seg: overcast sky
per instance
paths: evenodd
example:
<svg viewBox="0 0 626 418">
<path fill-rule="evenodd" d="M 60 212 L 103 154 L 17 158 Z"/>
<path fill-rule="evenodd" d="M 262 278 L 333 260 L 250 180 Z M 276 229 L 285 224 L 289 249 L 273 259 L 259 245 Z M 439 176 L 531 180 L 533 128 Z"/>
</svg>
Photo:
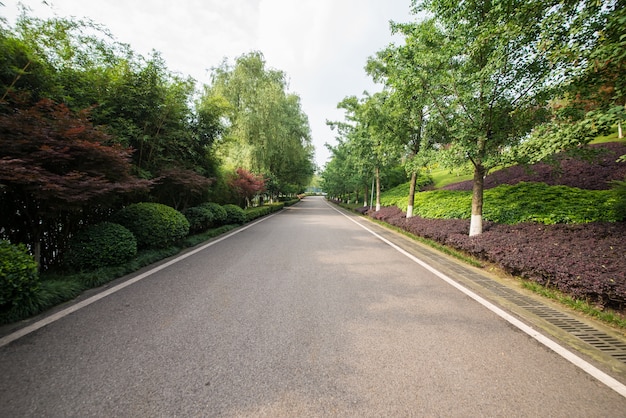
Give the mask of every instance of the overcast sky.
<svg viewBox="0 0 626 418">
<path fill-rule="evenodd" d="M 315 147 L 317 164 L 322 167 L 330 156 L 323 143 L 335 143 L 334 134 L 325 124 L 326 120 L 341 120 L 344 116 L 335 106 L 345 97 L 351 95 L 361 96 L 364 91 L 374 92 L 380 89 L 365 73 L 364 68 L 367 58 L 392 42 L 403 42 L 398 38 L 391 38 L 388 21 L 407 22 L 415 19 L 410 13 L 410 0 L 138 0 L 46 0 L 22 0 L 21 3 L 32 9 L 35 16 L 87 17 L 106 26 L 119 41 L 130 44 L 133 50 L 145 56 L 153 49 L 160 52 L 170 70 L 193 77 L 200 83 L 209 83 L 210 68 L 218 66 L 225 57 L 232 63 L 237 56 L 253 51 L 262 51 L 269 67 L 283 71 L 288 75 L 290 91 L 300 96 L 304 112 L 308 115 Z M 0 15 L 8 17 L 11 24 L 18 11 L 18 0 L 0 0 Z"/>
</svg>

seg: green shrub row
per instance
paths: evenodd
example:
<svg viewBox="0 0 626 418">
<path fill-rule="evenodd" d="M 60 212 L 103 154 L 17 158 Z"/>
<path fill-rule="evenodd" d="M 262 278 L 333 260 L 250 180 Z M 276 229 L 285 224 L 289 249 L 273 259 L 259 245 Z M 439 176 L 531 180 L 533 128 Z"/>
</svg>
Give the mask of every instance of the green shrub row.
<svg viewBox="0 0 626 418">
<path fill-rule="evenodd" d="M 183 212 L 190 224 L 190 233 L 197 233 L 205 231 L 208 229 L 226 224 L 228 215 L 225 209 L 220 204 L 209 202 L 211 203 L 205 203 L 198 206 L 189 208 Z"/>
<path fill-rule="evenodd" d="M 485 220 L 506 224 L 515 224 L 525 222 L 533 222 L 546 224 L 569 223 L 583 223 L 604 221 L 613 222 L 621 220 L 622 215 L 618 210 L 618 198 L 616 190 L 586 190 L 563 186 L 549 186 L 544 183 L 526 183 L 522 182 L 515 185 L 503 185 L 484 191 L 483 216 Z M 414 205 L 414 215 L 429 219 L 470 219 L 472 191 L 436 190 L 416 193 Z M 396 206 L 405 212 L 407 208 L 408 185 L 402 185 L 384 193 L 381 197 L 381 205 L 386 206 Z"/>
<path fill-rule="evenodd" d="M 278 202 L 276 203 L 270 204 L 258 207 L 251 208 L 245 209 L 245 215 L 248 222 L 253 220 L 280 210 L 286 206 L 286 202 Z"/>
<path fill-rule="evenodd" d="M 247 221 L 246 217 L 245 212 L 242 208 L 236 205 L 232 204 L 227 204 L 222 206 L 226 211 L 227 215 L 226 224 L 242 224 Z"/>
<path fill-rule="evenodd" d="M 68 252 L 65 257 L 65 262 L 67 266 L 78 271 L 83 270 L 93 270 L 108 265 L 114 265 L 123 263 L 135 257 L 137 253 L 137 241 L 134 234 L 128 229 L 122 225 L 110 222 L 102 222 L 88 227 L 73 237 L 70 243 Z"/>
<path fill-rule="evenodd" d="M 167 247 L 175 243 L 189 234 L 190 226 L 189 222 L 183 214 L 173 208 L 163 204 L 143 202 L 134 204 L 127 206 L 114 215 L 113 221 L 122 225 L 132 232 L 136 239 L 138 248 L 162 248 Z"/>
</svg>

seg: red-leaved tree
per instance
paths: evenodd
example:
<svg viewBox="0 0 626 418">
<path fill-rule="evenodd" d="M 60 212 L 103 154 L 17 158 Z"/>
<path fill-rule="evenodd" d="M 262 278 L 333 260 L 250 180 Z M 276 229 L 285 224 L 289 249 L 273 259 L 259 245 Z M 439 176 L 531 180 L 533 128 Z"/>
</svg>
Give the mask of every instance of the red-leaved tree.
<svg viewBox="0 0 626 418">
<path fill-rule="evenodd" d="M 156 183 L 152 193 L 161 202 L 171 206 L 178 210 L 183 210 L 190 206 L 194 200 L 199 201 L 202 196 L 206 194 L 210 186 L 214 183 L 215 179 L 205 177 L 192 170 L 181 168 L 168 168 L 160 171 L 158 179 L 155 179 Z"/>
<path fill-rule="evenodd" d="M 0 107 L 0 235 L 15 242 L 23 242 L 30 245 L 37 260 L 43 266 L 51 263 L 63 249 L 64 241 L 80 226 L 90 222 L 90 217 L 103 216 L 103 212 L 115 206 L 121 196 L 149 190 L 153 182 L 134 177 L 131 172 L 132 167 L 130 158 L 132 150 L 113 143 L 110 137 L 91 123 L 88 117 L 88 111 L 74 113 L 65 106 L 46 99 L 33 106 L 18 108 Z"/>
<path fill-rule="evenodd" d="M 262 175 L 256 175 L 242 168 L 238 168 L 232 176 L 228 184 L 240 199 L 240 204 L 242 207 L 249 206 L 251 199 L 256 195 L 264 191 L 265 189 L 265 182 Z"/>
</svg>

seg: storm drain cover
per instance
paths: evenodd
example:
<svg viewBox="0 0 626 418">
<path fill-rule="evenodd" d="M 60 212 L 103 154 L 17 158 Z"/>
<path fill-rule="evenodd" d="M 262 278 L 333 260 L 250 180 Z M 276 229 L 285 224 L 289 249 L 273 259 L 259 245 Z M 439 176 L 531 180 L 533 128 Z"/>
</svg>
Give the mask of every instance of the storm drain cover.
<svg viewBox="0 0 626 418">
<path fill-rule="evenodd" d="M 547 322 L 563 330 L 585 342 L 595 348 L 626 364 L 626 342 L 622 341 L 576 319 L 564 313 L 542 304 L 538 301 L 534 299 L 523 295 L 510 288 L 485 277 L 475 274 L 465 274 L 466 277 L 478 283 L 495 294 L 538 316 Z"/>
</svg>

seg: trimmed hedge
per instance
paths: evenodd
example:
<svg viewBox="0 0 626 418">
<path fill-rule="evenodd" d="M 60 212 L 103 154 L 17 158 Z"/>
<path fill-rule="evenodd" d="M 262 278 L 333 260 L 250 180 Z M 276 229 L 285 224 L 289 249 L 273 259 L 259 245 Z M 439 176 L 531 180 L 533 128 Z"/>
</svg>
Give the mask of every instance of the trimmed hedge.
<svg viewBox="0 0 626 418">
<path fill-rule="evenodd" d="M 190 233 L 194 233 L 193 234 L 202 232 L 210 228 L 213 223 L 214 219 L 213 214 L 209 209 L 199 206 L 189 208 L 182 212 L 190 224 Z"/>
<path fill-rule="evenodd" d="M 70 242 L 69 250 L 65 260 L 66 265 L 77 270 L 94 270 L 105 266 L 122 264 L 133 258 L 137 253 L 137 241 L 132 232 L 125 227 L 119 224 L 108 222 L 102 223 L 90 226 L 76 235 Z"/>
<path fill-rule="evenodd" d="M 216 203 L 212 202 L 208 202 L 200 205 L 200 207 L 204 208 L 211 212 L 213 218 L 211 227 L 221 226 L 227 224 L 227 219 L 228 215 L 226 210 L 220 205 Z"/>
<path fill-rule="evenodd" d="M 226 210 L 227 215 L 226 224 L 244 224 L 247 220 L 246 215 L 243 209 L 236 205 L 231 204 L 227 204 L 222 207 Z"/>
<path fill-rule="evenodd" d="M 286 202 L 279 202 L 275 203 L 262 206 L 251 208 L 246 209 L 245 212 L 246 218 L 248 222 L 253 220 L 280 210 L 287 205 Z"/>
<path fill-rule="evenodd" d="M 32 304 L 39 286 L 38 266 L 34 259 L 29 253 L 25 245 L 21 244 L 15 245 L 5 240 L 0 240 L 0 312 L 5 312 L 21 305 L 28 305 Z"/>
<path fill-rule="evenodd" d="M 190 226 L 189 222 L 182 213 L 166 205 L 155 203 L 150 203 L 144 202 L 130 205 L 122 209 L 114 216 L 113 220 L 130 230 L 136 236 L 138 248 L 164 248 L 173 244 L 188 235 Z"/>
</svg>

